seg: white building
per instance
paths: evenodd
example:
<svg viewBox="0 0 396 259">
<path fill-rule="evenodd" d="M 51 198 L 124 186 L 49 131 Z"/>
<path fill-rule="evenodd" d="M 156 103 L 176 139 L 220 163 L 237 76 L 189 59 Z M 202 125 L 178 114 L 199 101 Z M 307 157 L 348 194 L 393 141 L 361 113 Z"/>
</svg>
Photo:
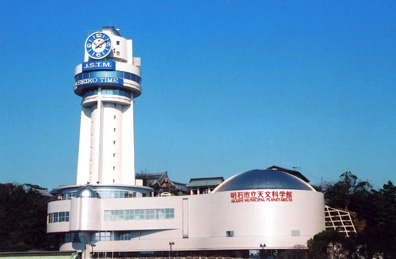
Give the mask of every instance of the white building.
<svg viewBox="0 0 396 259">
<path fill-rule="evenodd" d="M 133 58 L 132 41 L 121 37 L 120 33 L 113 27 L 104 27 L 101 31 L 90 34 L 85 43 L 85 50 L 84 63 L 76 66 L 74 92 L 83 98 L 82 103 L 78 164 L 77 179 L 77 184 L 135 184 L 134 145 L 134 129 L 133 108 L 134 98 L 138 97 L 141 93 L 140 80 L 140 58 Z"/>
<path fill-rule="evenodd" d="M 132 41 L 121 37 L 118 31 L 109 27 L 104 27 L 101 31 L 90 35 L 85 44 L 86 51 L 84 63 L 76 67 L 76 76 L 75 93 L 83 98 L 82 104 L 80 141 L 77 182 L 74 186 L 63 186 L 53 191 L 59 199 L 49 203 L 47 233 L 56 233 L 62 237 L 60 251 L 77 250 L 81 252 L 84 259 L 99 256 L 116 257 L 145 255 L 166 256 L 172 251 L 172 255 L 187 256 L 195 255 L 248 257 L 250 252 L 262 249 L 274 251 L 289 249 L 298 246 L 306 246 L 306 242 L 325 227 L 323 194 L 314 190 L 307 182 L 305 178 L 283 171 L 278 168 L 253 170 L 236 175 L 223 182 L 211 194 L 162 197 L 154 197 L 153 188 L 135 185 L 133 134 L 133 98 L 140 96 L 140 60 L 132 57 Z"/>
</svg>

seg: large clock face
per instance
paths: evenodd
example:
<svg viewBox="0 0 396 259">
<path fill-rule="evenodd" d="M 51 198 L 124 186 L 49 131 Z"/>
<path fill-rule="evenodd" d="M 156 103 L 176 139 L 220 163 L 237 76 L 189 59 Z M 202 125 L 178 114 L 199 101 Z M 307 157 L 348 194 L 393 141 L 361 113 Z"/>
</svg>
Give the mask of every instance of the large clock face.
<svg viewBox="0 0 396 259">
<path fill-rule="evenodd" d="M 95 32 L 88 37 L 85 43 L 85 47 L 88 54 L 91 58 L 96 59 L 101 59 L 107 56 L 111 51 L 111 42 L 110 38 L 107 34 L 100 32 Z"/>
</svg>

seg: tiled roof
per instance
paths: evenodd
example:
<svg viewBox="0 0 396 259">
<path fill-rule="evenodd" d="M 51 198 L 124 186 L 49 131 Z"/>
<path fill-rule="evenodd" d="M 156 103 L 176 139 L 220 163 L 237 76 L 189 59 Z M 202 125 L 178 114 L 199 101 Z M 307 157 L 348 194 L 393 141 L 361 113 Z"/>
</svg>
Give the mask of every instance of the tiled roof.
<svg viewBox="0 0 396 259">
<path fill-rule="evenodd" d="M 216 186 L 223 182 L 225 178 L 221 177 L 211 177 L 209 178 L 194 178 L 190 179 L 190 181 L 188 185 L 187 183 L 187 187 L 193 187 L 212 186 Z"/>
</svg>

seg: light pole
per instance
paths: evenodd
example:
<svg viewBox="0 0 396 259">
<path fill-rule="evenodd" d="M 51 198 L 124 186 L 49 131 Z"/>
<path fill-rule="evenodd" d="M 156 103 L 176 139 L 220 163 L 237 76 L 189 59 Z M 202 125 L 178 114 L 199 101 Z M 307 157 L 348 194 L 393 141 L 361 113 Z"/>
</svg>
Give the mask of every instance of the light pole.
<svg viewBox="0 0 396 259">
<path fill-rule="evenodd" d="M 91 254 L 93 258 L 94 250 L 93 252 L 94 247 L 96 247 L 95 243 L 94 245 L 93 243 L 91 246 Z M 88 257 L 91 258 L 91 256 Z"/>
<path fill-rule="evenodd" d="M 170 249 L 169 252 L 169 259 L 170 259 L 171 254 L 172 250 L 172 246 L 176 243 L 172 242 L 169 242 Z"/>
<path fill-rule="evenodd" d="M 262 244 L 260 244 L 260 248 L 262 248 L 262 250 L 260 254 L 260 258 L 263 258 L 264 256 L 264 250 L 266 246 L 266 244 L 264 243 Z"/>
</svg>

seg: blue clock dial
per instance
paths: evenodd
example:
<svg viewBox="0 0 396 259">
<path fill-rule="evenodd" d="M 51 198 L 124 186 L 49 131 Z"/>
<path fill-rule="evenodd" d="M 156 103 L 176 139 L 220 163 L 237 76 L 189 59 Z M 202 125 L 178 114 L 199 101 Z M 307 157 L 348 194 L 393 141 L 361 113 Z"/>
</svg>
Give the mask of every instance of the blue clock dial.
<svg viewBox="0 0 396 259">
<path fill-rule="evenodd" d="M 101 32 L 95 32 L 88 37 L 85 43 L 85 47 L 88 54 L 91 58 L 96 59 L 101 59 L 107 56 L 111 51 L 111 41 L 110 37 L 106 34 Z"/>
</svg>

